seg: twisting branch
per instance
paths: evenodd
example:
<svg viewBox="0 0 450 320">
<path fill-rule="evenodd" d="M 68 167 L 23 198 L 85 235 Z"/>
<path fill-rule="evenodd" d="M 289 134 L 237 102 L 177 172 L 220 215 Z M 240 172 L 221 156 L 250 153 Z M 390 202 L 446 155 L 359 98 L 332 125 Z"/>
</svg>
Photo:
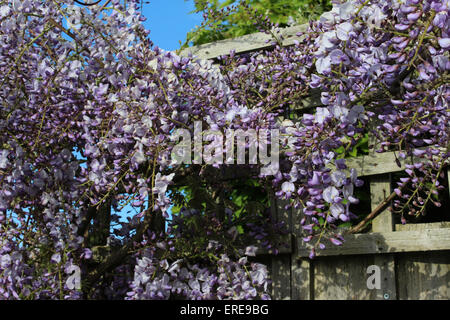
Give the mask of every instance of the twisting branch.
<svg viewBox="0 0 450 320">
<path fill-rule="evenodd" d="M 347 231 L 347 233 L 352 234 L 356 233 L 362 230 L 369 221 L 374 218 L 390 205 L 391 201 L 397 196 L 397 192 L 392 192 L 389 196 L 388 198 L 387 198 L 383 201 L 369 214 L 357 225 Z M 403 188 L 401 186 L 400 190 Z"/>
<path fill-rule="evenodd" d="M 86 3 L 78 0 L 74 0 L 74 2 L 76 2 L 78 4 L 85 6 L 92 6 L 96 5 L 102 1 L 103 0 L 99 0 L 93 3 Z"/>
<path fill-rule="evenodd" d="M 151 207 L 145 211 L 145 216 L 149 215 L 149 219 L 142 224 L 137 227 L 135 235 L 126 243 L 116 251 L 112 252 L 110 256 L 94 269 L 88 273 L 87 277 L 83 284 L 83 291 L 89 293 L 93 291 L 94 285 L 102 276 L 118 267 L 130 253 L 133 249 L 133 247 L 136 243 L 140 242 L 145 234 L 149 229 L 152 223 L 154 217 Z"/>
</svg>

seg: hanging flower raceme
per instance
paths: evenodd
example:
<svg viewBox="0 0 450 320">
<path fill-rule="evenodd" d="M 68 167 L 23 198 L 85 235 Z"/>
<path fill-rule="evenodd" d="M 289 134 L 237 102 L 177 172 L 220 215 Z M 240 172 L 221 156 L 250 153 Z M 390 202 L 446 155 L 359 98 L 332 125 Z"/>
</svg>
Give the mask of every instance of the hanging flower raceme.
<svg viewBox="0 0 450 320">
<path fill-rule="evenodd" d="M 176 297 L 199 299 L 266 299 L 269 281 L 266 267 L 252 260 L 257 246 L 277 253 L 282 225 L 274 222 L 262 200 L 238 208 L 230 201 L 239 197 L 232 189 L 251 180 L 252 187 L 270 187 L 276 197 L 301 210 L 305 241 L 311 245 L 311 257 L 328 243 L 342 246 L 343 238 L 336 227 L 352 219 L 351 205 L 359 202 L 353 191 L 363 183 L 338 155 L 337 149 L 351 150 L 368 131 L 377 139 L 377 151 L 399 151 L 399 156 L 419 159 L 405 170 L 408 176 L 399 181 L 394 209 L 401 213 L 421 213 L 429 203 L 440 204 L 432 195 L 444 188 L 438 183 L 449 157 L 449 11 L 449 1 L 340 1 L 308 29 L 293 46 L 236 56 L 233 52 L 219 59 L 219 65 L 190 56 L 185 58 L 152 45 L 139 13 L 137 1 L 128 1 L 127 8 L 115 0 L 108 9 L 100 5 L 80 6 L 71 1 L 0 1 L 0 182 L 0 299 L 38 298 L 63 299 L 87 298 L 166 299 Z M 207 165 L 195 157 L 198 148 L 210 151 L 202 160 L 221 159 L 236 160 L 218 140 L 210 141 L 209 137 L 226 137 L 229 132 L 277 131 L 280 139 L 269 147 L 273 153 L 279 148 L 279 164 L 271 174 L 252 174 L 268 164 L 256 161 L 242 168 L 237 185 L 230 183 L 228 162 Z M 300 121 L 278 120 L 295 103 L 310 96 L 319 91 L 321 106 L 305 111 Z M 193 141 L 194 160 L 181 164 L 173 161 L 172 154 L 179 142 L 172 135 L 180 130 Z M 248 139 L 243 149 L 250 162 L 251 150 L 260 150 L 262 144 Z M 125 217 L 119 210 L 131 207 L 134 212 Z M 99 259 L 102 249 L 116 254 Z M 199 126 L 210 133 L 197 135 Z"/>
</svg>

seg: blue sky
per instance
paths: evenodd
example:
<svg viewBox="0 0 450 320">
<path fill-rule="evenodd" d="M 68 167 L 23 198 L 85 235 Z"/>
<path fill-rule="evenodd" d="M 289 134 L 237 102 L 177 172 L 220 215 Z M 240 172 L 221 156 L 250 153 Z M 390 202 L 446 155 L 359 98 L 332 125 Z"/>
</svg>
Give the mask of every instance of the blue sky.
<svg viewBox="0 0 450 320">
<path fill-rule="evenodd" d="M 150 30 L 150 39 L 160 48 L 170 51 L 179 49 L 179 41 L 185 42 L 186 34 L 197 25 L 200 25 L 203 19 L 201 14 L 190 14 L 188 13 L 194 10 L 194 0 L 149 0 L 150 4 L 144 4 L 143 11 L 143 15 L 148 19 L 144 23 L 145 27 Z"/>
</svg>

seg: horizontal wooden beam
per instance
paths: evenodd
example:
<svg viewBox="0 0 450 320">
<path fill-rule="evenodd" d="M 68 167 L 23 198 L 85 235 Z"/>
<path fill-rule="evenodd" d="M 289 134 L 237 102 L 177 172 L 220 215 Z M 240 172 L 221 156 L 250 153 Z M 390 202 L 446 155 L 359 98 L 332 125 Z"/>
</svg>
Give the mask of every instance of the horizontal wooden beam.
<svg viewBox="0 0 450 320">
<path fill-rule="evenodd" d="M 441 229 L 450 228 L 450 222 L 448 221 L 440 221 L 442 222 L 426 223 L 409 223 L 402 225 L 404 224 L 396 224 L 395 226 L 395 230 L 398 231 L 421 231 L 425 229 Z"/>
<path fill-rule="evenodd" d="M 354 158 L 347 158 L 346 163 L 349 168 L 353 168 L 357 170 L 359 176 L 367 176 L 388 173 L 399 172 L 405 170 L 405 165 L 414 163 L 427 161 L 427 159 L 420 158 L 414 157 L 408 157 L 405 159 L 401 159 L 398 157 L 399 153 L 397 152 L 390 152 L 378 153 L 372 152 L 371 154 Z M 397 158 L 400 162 L 401 165 L 400 168 L 396 162 Z M 335 166 L 331 165 L 328 167 L 332 168 Z"/>
<path fill-rule="evenodd" d="M 266 49 L 273 47 L 275 39 L 273 35 L 260 32 L 229 39 L 228 39 L 186 48 L 179 53 L 180 56 L 187 56 L 191 54 L 201 59 L 213 59 L 223 55 L 228 55 L 232 49 L 237 53 L 241 53 Z M 280 28 L 280 34 L 275 34 L 276 37 L 283 36 L 282 46 L 286 46 L 293 45 L 295 40 L 300 40 L 296 33 L 308 31 L 308 24 L 304 24 L 285 28 Z"/>
<path fill-rule="evenodd" d="M 345 241 L 342 246 L 337 246 L 329 244 L 325 250 L 317 250 L 315 255 L 320 256 L 359 255 L 364 254 L 378 254 L 385 253 L 431 251 L 442 250 L 450 250 L 450 228 L 444 228 L 440 229 L 432 228 L 412 231 L 400 231 L 381 233 L 373 233 L 349 235 L 344 236 Z M 301 239 L 298 239 L 299 243 L 298 258 L 308 257 L 310 252 L 309 248 L 305 246 Z"/>
</svg>

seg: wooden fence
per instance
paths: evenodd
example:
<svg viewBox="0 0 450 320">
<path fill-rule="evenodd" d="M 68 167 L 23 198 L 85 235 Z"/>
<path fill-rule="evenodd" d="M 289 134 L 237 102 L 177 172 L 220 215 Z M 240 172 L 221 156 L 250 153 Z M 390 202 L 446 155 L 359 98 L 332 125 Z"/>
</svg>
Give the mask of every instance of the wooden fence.
<svg viewBox="0 0 450 320">
<path fill-rule="evenodd" d="M 391 212 L 387 209 L 372 221 L 372 232 L 346 236 L 343 246 L 328 245 L 324 251 L 317 251 L 317 256 L 313 261 L 308 258 L 309 250 L 302 241 L 302 231 L 300 225 L 301 213 L 294 210 L 284 210 L 284 204 L 281 200 L 273 206 L 273 211 L 279 221 L 285 221 L 289 227 L 292 246 L 281 254 L 272 258 L 273 299 L 450 299 L 450 222 L 445 222 L 410 224 L 394 224 Z M 388 164 L 394 154 L 387 153 L 357 158 L 351 164 L 358 167 L 367 160 L 379 159 L 377 167 L 373 164 L 364 165 L 363 175 L 370 179 L 371 206 L 373 209 L 391 193 L 391 173 L 401 171 L 402 168 L 393 168 Z M 367 280 L 370 275 L 366 271 L 370 265 L 380 266 L 381 284 L 380 289 L 368 289 Z"/>
<path fill-rule="evenodd" d="M 285 202 L 277 200 L 272 204 L 272 212 L 278 221 L 285 221 L 289 228 L 290 246 L 279 254 L 265 259 L 270 262 L 272 278 L 272 298 L 277 299 L 438 299 L 450 299 L 450 222 L 409 224 L 403 225 L 394 223 L 393 217 L 389 210 L 385 210 L 372 221 L 372 232 L 345 236 L 345 244 L 339 247 L 328 245 L 326 250 L 318 251 L 316 259 L 308 259 L 309 250 L 302 241 L 302 230 L 300 225 L 301 211 L 297 209 L 285 210 Z M 370 180 L 371 208 L 376 208 L 391 192 L 391 173 L 403 171 L 408 160 L 403 161 L 401 168 L 395 163 L 395 154 L 389 152 L 354 158 L 348 161 L 348 166 L 357 169 L 359 174 Z M 233 39 L 220 41 L 186 49 L 179 54 L 186 56 L 191 54 L 204 59 L 214 59 L 233 50 L 238 54 L 270 48 L 273 44 L 271 36 L 263 33 L 257 33 Z M 381 289 L 368 289 L 367 282 L 369 275 L 366 269 L 372 265 L 380 266 Z M 284 36 L 283 45 L 293 45 L 298 33 L 307 29 L 306 24 L 283 29 L 280 33 Z M 300 102 L 300 109 L 320 105 L 316 97 L 312 97 Z M 447 171 L 448 184 L 450 185 L 450 167 Z"/>
</svg>

